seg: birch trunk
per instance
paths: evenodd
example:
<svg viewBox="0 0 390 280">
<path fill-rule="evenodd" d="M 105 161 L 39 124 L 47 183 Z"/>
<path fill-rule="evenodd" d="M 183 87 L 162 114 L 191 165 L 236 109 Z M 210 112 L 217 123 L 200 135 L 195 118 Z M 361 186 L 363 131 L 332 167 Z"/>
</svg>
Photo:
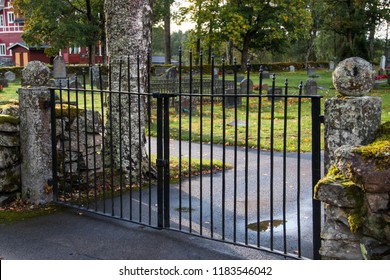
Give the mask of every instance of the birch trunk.
<svg viewBox="0 0 390 280">
<path fill-rule="evenodd" d="M 109 63 L 111 67 L 111 87 L 113 91 L 137 93 L 145 93 L 147 77 L 147 51 L 150 47 L 152 19 L 151 0 L 105 0 L 106 33 Z M 112 93 L 108 99 L 109 107 L 107 111 L 107 126 L 113 135 L 107 135 L 107 139 L 111 141 L 109 149 L 111 149 L 115 168 L 129 174 L 130 169 L 132 178 L 149 177 L 149 162 L 146 149 L 145 126 L 145 99 L 135 94 L 122 94 Z M 137 55 L 139 55 L 139 68 L 137 61 Z"/>
</svg>

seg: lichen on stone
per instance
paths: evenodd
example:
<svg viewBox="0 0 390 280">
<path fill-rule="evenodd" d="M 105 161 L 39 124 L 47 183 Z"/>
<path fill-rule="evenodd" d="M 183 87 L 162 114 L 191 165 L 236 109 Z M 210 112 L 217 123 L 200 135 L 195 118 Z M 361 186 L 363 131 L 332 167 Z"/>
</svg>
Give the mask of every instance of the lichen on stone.
<svg viewBox="0 0 390 280">
<path fill-rule="evenodd" d="M 363 146 L 354 148 L 352 151 L 355 153 L 360 155 L 363 159 L 367 161 L 369 160 L 373 161 L 375 165 L 378 170 L 382 170 L 390 167 L 390 122 L 389 122 L 382 125 L 380 129 L 380 135 L 370 144 Z"/>
<path fill-rule="evenodd" d="M 0 114 L 0 124 L 7 123 L 13 124 L 14 125 L 18 125 L 20 121 L 19 119 L 9 115 Z"/>
</svg>

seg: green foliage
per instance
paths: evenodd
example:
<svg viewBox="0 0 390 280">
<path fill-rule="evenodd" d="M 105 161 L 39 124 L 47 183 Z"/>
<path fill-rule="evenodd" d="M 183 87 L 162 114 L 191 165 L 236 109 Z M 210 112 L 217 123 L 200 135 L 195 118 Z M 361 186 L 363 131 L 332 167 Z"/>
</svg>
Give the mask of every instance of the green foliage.
<svg viewBox="0 0 390 280">
<path fill-rule="evenodd" d="M 103 6 L 104 0 L 75 0 L 71 1 L 65 0 L 43 0 L 39 1 L 33 0 L 14 0 L 13 4 L 17 12 L 23 16 L 25 20 L 23 38 L 26 43 L 30 45 L 36 45 L 47 44 L 56 50 L 73 46 L 86 46 L 95 45 L 101 37 L 103 33 L 103 29 L 100 18 L 103 14 Z"/>
</svg>

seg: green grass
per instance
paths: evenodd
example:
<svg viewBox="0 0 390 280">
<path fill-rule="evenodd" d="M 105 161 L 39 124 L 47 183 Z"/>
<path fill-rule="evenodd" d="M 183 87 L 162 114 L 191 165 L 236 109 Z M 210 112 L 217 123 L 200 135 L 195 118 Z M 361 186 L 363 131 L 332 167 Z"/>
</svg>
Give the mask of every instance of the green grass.
<svg viewBox="0 0 390 280">
<path fill-rule="evenodd" d="M 299 104 L 296 100 L 289 100 L 287 106 L 287 123 L 284 123 L 285 105 L 284 100 L 275 102 L 275 116 L 271 119 L 271 111 L 272 103 L 263 98 L 260 107 L 258 103 L 258 98 L 249 98 L 249 127 L 247 132 L 245 127 L 239 127 L 237 145 L 244 146 L 247 142 L 249 147 L 257 148 L 259 143 L 261 149 L 270 149 L 271 140 L 270 135 L 271 126 L 274 126 L 274 150 L 283 150 L 284 125 L 287 126 L 286 142 L 288 151 L 296 151 L 298 147 L 298 116 L 297 112 Z M 203 128 L 200 128 L 200 110 L 199 105 L 197 114 L 191 117 L 183 115 L 181 121 L 172 107 L 170 111 L 170 118 L 171 138 L 178 139 L 181 132 L 183 140 L 189 140 L 189 133 L 191 129 L 191 141 L 197 141 L 210 142 L 229 145 L 235 145 L 235 127 L 227 126 L 223 131 L 223 116 L 227 125 L 235 119 L 234 109 L 226 109 L 224 113 L 221 104 L 216 102 L 211 115 L 212 107 L 208 104 L 204 105 L 202 109 Z M 292 95 L 299 94 L 298 86 L 302 80 L 303 84 L 308 78 L 306 71 L 298 71 L 296 72 L 282 72 L 276 73 L 276 86 L 285 88 L 285 81 L 288 80 L 288 92 Z M 306 100 L 302 102 L 302 110 L 301 121 L 302 125 L 300 146 L 301 151 L 309 151 L 311 147 L 311 124 L 310 101 Z M 332 84 L 332 73 L 326 70 L 317 70 L 319 77 L 315 78 L 319 87 L 318 94 L 322 96 L 321 105 L 323 111 L 325 99 L 337 96 Z M 382 97 L 382 122 L 390 121 L 390 86 L 385 83 L 378 89 L 372 91 L 369 95 Z M 79 108 L 92 109 L 92 98 L 95 102 L 93 108 L 101 113 L 104 108 L 101 99 L 100 93 L 87 93 L 85 100 L 80 91 L 78 100 Z M 0 105 L 4 104 L 13 99 L 18 99 L 17 90 L 20 86 L 20 80 L 12 83 L 0 93 Z M 246 121 L 246 101 L 244 97 L 242 107 L 238 108 L 237 120 Z M 156 136 L 156 112 L 152 111 L 151 135 Z M 71 92 L 69 98 L 67 91 L 62 91 L 62 100 L 76 100 L 76 92 Z M 260 121 L 261 129 L 260 144 L 257 140 L 259 119 L 257 114 L 261 109 L 261 117 Z M 257 73 L 252 73 L 251 78 L 255 85 L 259 84 L 259 78 Z M 263 80 L 263 84 L 272 85 L 272 74 L 270 79 Z M 233 75 L 226 76 L 226 80 L 233 80 Z M 180 132 L 179 125 L 180 120 L 182 125 Z M 246 143 L 246 133 L 248 138 Z"/>
<path fill-rule="evenodd" d="M 0 224 L 10 224 L 14 222 L 22 221 L 33 218 L 53 213 L 59 211 L 62 207 L 52 204 L 48 204 L 43 206 L 35 206 L 23 205 L 23 207 L 19 207 L 18 205 L 4 209 L 0 209 Z"/>
</svg>

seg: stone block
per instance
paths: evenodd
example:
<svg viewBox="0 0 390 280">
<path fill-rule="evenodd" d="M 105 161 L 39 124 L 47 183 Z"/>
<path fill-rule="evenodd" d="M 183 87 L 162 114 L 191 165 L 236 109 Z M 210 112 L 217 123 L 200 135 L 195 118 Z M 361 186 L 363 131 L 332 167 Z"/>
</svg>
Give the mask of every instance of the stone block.
<svg viewBox="0 0 390 280">
<path fill-rule="evenodd" d="M 14 133 L 2 133 L 0 130 L 0 147 L 19 147 L 20 145 L 20 138 L 18 134 Z"/>
<path fill-rule="evenodd" d="M 370 193 L 366 193 L 365 195 L 367 203 L 368 206 L 371 212 L 375 213 L 385 210 L 387 210 L 389 205 L 390 197 L 389 193 L 380 193 L 374 194 Z"/>
<path fill-rule="evenodd" d="M 9 82 L 14 82 L 16 80 L 16 76 L 15 73 L 11 72 L 13 71 L 8 71 L 4 74 L 4 78 Z"/>
<path fill-rule="evenodd" d="M 0 115 L 0 132 L 8 132 L 6 133 L 13 132 L 19 132 L 19 119 L 11 116 L 9 115 Z"/>
<path fill-rule="evenodd" d="M 358 186 L 343 186 L 341 182 L 334 181 L 328 180 L 330 181 L 320 181 L 316 188 L 315 198 L 331 205 L 346 208 L 354 208 L 358 206 L 358 202 L 356 200 L 355 196 L 351 195 L 351 192 L 359 192 L 360 190 Z M 349 189 L 354 187 L 354 190 Z"/>
<path fill-rule="evenodd" d="M 377 240 L 372 238 L 364 237 L 361 241 L 360 245 L 363 258 L 367 260 L 390 260 L 390 245 L 382 242 L 380 242 Z"/>
<path fill-rule="evenodd" d="M 0 193 L 9 193 L 14 192 L 21 189 L 21 175 L 20 164 L 16 165 L 6 169 L 0 170 Z"/>
<path fill-rule="evenodd" d="M 335 206 L 327 204 L 325 208 L 326 213 L 325 211 L 326 220 L 332 220 L 340 222 L 346 226 L 349 227 L 348 218 L 348 216 L 351 211 L 351 209 L 346 208 L 342 208 Z"/>
<path fill-rule="evenodd" d="M 352 146 L 365 145 L 370 143 L 374 140 L 381 125 L 381 99 L 374 97 L 361 97 L 359 98 L 337 98 L 327 99 L 325 103 L 325 129 L 324 133 L 325 141 L 325 168 L 327 169 L 335 162 L 335 150 L 342 146 Z"/>
<path fill-rule="evenodd" d="M 323 240 L 321 246 L 320 250 L 319 252 L 323 259 L 342 260 L 361 260 L 363 259 L 360 248 L 360 243 L 355 241 L 356 242 L 341 240 Z"/>
<path fill-rule="evenodd" d="M 374 85 L 375 78 L 375 74 L 371 64 L 363 59 L 358 57 L 351 57 L 353 58 L 348 58 L 340 62 L 333 73 L 333 84 L 337 91 L 341 94 L 345 96 L 352 96 L 356 97 L 364 95 L 371 91 Z"/>
<path fill-rule="evenodd" d="M 100 133 L 102 130 L 102 118 L 100 113 L 96 111 L 88 110 L 84 111 L 86 112 L 81 113 L 79 117 L 74 119 L 74 120 L 70 128 L 73 131 L 77 131 L 77 128 L 80 132 L 95 133 Z"/>
<path fill-rule="evenodd" d="M 43 63 L 39 61 L 32 61 L 28 63 L 28 64 L 22 71 L 22 85 L 25 86 L 43 86 L 48 85 L 48 84 L 50 80 L 50 71 L 48 67 Z"/>
<path fill-rule="evenodd" d="M 2 147 L 1 149 L 0 147 L 0 170 L 8 168 L 12 166 L 16 163 L 20 161 L 20 154 L 19 147 L 9 147 L 11 148 L 6 147 Z"/>
<path fill-rule="evenodd" d="M 381 242 L 388 243 L 390 244 L 390 215 L 385 213 L 381 214 L 369 213 L 368 212 L 363 225 L 363 234 L 366 236 L 371 237 Z"/>
<path fill-rule="evenodd" d="M 362 236 L 358 233 L 352 233 L 350 230 L 349 226 L 343 223 L 333 219 L 326 219 L 326 221 L 321 232 L 321 238 L 327 240 L 342 240 L 355 241 L 359 241 Z"/>
</svg>

